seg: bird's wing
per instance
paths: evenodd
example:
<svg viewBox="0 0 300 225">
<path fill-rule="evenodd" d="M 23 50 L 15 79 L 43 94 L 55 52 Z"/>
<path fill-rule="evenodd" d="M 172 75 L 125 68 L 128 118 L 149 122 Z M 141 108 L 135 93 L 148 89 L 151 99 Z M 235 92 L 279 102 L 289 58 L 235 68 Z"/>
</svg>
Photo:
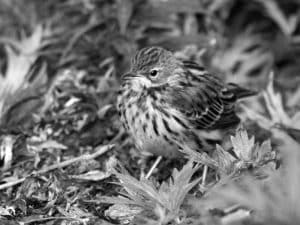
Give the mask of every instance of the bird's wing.
<svg viewBox="0 0 300 225">
<path fill-rule="evenodd" d="M 174 85 L 168 89 L 168 102 L 171 106 L 176 108 L 181 112 L 194 128 L 199 129 L 215 129 L 229 127 L 237 124 L 240 120 L 236 115 L 234 110 L 237 97 L 235 93 L 230 89 L 219 79 L 211 75 L 196 63 L 184 61 L 183 65 L 186 76 L 177 77 L 178 80 L 177 85 Z"/>
</svg>

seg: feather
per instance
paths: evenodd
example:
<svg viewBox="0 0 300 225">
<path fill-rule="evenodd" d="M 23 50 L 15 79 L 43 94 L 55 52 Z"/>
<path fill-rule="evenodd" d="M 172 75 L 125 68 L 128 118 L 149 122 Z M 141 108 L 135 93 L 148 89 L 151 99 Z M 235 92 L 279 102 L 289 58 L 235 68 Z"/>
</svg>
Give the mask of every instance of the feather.
<svg viewBox="0 0 300 225">
<path fill-rule="evenodd" d="M 208 73 L 205 69 L 194 62 L 188 61 L 183 61 L 182 65 L 185 76 L 177 76 L 177 85 L 166 89 L 169 93 L 165 96 L 169 96 L 168 103 L 173 107 L 174 107 L 182 113 L 186 120 L 188 120 L 194 129 L 207 129 L 209 130 L 227 128 L 238 124 L 240 121 L 235 112 L 235 107 L 236 101 L 240 98 L 249 96 L 255 94 L 255 92 L 242 88 L 235 84 L 225 84 L 218 78 Z"/>
</svg>

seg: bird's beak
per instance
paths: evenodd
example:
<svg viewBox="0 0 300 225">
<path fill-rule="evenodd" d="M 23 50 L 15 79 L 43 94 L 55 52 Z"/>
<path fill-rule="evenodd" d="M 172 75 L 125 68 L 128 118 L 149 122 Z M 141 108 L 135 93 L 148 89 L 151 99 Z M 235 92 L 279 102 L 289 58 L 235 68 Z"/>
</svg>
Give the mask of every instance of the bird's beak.
<svg viewBox="0 0 300 225">
<path fill-rule="evenodd" d="M 129 80 L 133 78 L 140 77 L 139 75 L 132 73 L 127 73 L 122 76 L 122 80 L 123 80 L 126 81 L 124 80 Z"/>
</svg>

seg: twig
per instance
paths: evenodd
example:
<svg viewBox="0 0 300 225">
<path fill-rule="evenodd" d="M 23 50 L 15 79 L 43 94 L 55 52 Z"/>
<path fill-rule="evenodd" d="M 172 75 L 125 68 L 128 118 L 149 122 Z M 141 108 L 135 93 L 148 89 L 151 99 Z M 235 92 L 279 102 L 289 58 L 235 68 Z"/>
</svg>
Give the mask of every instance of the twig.
<svg viewBox="0 0 300 225">
<path fill-rule="evenodd" d="M 102 146 L 98 148 L 95 153 L 91 154 L 85 154 L 78 157 L 73 158 L 69 160 L 64 161 L 59 163 L 45 168 L 36 172 L 31 173 L 37 175 L 41 174 L 46 173 L 52 170 L 65 167 L 71 164 L 84 160 L 90 160 L 95 158 L 103 154 L 114 147 L 114 145 L 105 145 L 107 146 Z M 21 178 L 17 180 L 0 185 L 0 190 L 1 190 L 14 186 L 23 182 L 26 178 L 30 176 L 29 174 L 27 177 Z"/>
<path fill-rule="evenodd" d="M 52 220 L 68 220 L 79 221 L 80 223 L 80 219 L 76 218 L 67 217 L 59 216 L 61 217 L 57 216 L 59 217 L 53 217 L 39 218 L 35 218 L 28 221 L 23 221 L 22 224 L 30 224 L 34 223 L 47 221 Z"/>
<path fill-rule="evenodd" d="M 208 166 L 206 165 L 205 164 L 203 168 L 202 179 L 202 186 L 205 186 L 206 179 L 208 171 Z"/>
<path fill-rule="evenodd" d="M 145 179 L 149 179 L 149 178 L 152 174 L 154 170 L 158 165 L 162 159 L 162 156 L 159 156 L 154 163 L 150 169 L 145 177 Z"/>
</svg>

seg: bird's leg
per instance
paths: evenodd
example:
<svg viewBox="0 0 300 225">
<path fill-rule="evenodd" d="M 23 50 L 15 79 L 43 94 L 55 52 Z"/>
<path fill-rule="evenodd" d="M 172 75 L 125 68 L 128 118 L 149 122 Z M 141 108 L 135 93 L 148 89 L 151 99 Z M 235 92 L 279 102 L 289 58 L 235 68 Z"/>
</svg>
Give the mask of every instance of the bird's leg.
<svg viewBox="0 0 300 225">
<path fill-rule="evenodd" d="M 160 162 L 162 158 L 162 156 L 161 156 L 157 157 L 157 158 L 152 166 L 145 177 L 145 179 L 149 179 L 149 178 L 152 174 L 154 170 L 158 165 Z"/>
</svg>

